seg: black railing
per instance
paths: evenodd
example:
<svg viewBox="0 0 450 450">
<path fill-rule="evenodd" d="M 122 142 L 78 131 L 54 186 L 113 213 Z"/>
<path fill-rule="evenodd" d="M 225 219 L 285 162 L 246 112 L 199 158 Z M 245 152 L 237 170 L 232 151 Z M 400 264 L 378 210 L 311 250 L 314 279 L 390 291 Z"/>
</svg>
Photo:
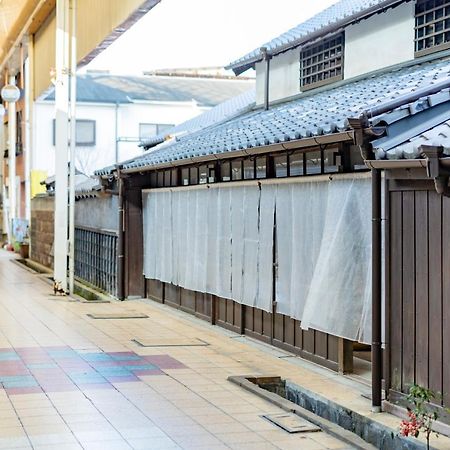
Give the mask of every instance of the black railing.
<svg viewBox="0 0 450 450">
<path fill-rule="evenodd" d="M 117 233 L 108 231 L 91 229 L 82 227 L 76 227 L 75 232 L 75 276 L 104 291 L 113 295 L 117 295 Z"/>
</svg>

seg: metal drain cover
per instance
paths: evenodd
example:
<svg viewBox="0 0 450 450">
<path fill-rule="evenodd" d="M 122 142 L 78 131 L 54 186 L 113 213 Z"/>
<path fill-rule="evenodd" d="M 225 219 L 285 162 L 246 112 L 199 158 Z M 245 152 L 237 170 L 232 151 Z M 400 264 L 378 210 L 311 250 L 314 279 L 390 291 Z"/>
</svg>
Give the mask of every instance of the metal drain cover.
<svg viewBox="0 0 450 450">
<path fill-rule="evenodd" d="M 132 312 L 128 313 L 127 313 L 121 312 L 123 313 L 91 313 L 87 314 L 87 316 L 93 319 L 133 319 L 148 318 L 149 316 L 145 314 Z"/>
<path fill-rule="evenodd" d="M 268 420 L 286 431 L 290 433 L 315 432 L 322 431 L 319 427 L 293 413 L 278 413 L 276 414 L 271 414 L 263 415 L 262 417 Z"/>
<path fill-rule="evenodd" d="M 168 338 L 167 339 L 161 338 L 138 338 L 132 339 L 132 341 L 143 347 L 171 347 L 194 346 L 207 346 L 210 344 L 198 338 Z"/>
<path fill-rule="evenodd" d="M 87 299 L 79 301 L 82 303 L 85 303 L 90 304 L 88 303 L 95 304 L 99 304 L 108 303 L 112 303 L 108 300 L 85 300 Z"/>
</svg>

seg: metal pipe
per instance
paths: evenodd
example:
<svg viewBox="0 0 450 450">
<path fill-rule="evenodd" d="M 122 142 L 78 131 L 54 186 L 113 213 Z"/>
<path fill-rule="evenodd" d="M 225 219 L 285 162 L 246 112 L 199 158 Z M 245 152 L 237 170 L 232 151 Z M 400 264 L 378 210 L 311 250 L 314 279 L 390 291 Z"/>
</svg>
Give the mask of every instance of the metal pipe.
<svg viewBox="0 0 450 450">
<path fill-rule="evenodd" d="M 8 227 L 5 226 L 6 212 L 6 194 L 5 181 L 6 177 L 4 171 L 5 167 L 3 161 L 5 149 L 4 121 L 5 109 L 2 102 L 0 104 L 0 200 L 1 198 L 0 204 L 3 208 L 3 219 L 0 223 L 0 237 L 7 232 Z"/>
<path fill-rule="evenodd" d="M 119 192 L 118 200 L 119 206 L 119 216 L 117 247 L 117 296 L 119 300 L 124 300 L 125 296 L 124 281 L 125 262 L 124 257 L 124 241 L 125 225 L 124 202 L 124 181 L 121 175 L 120 169 L 118 169 L 117 174 L 118 174 Z"/>
<path fill-rule="evenodd" d="M 262 47 L 260 50 L 261 52 L 262 58 L 265 63 L 265 73 L 264 84 L 265 82 L 264 89 L 264 109 L 266 110 L 270 109 L 269 108 L 270 82 L 269 84 L 270 78 L 270 62 L 271 56 L 269 55 L 266 47 Z"/>
<path fill-rule="evenodd" d="M 117 101 L 115 104 L 115 164 L 119 164 L 119 138 L 118 133 L 119 135 L 118 126 L 118 116 L 119 104 Z"/>
<path fill-rule="evenodd" d="M 9 139 L 8 152 L 8 162 L 9 166 L 8 181 L 8 191 L 9 209 L 8 226 L 9 235 L 8 242 L 13 245 L 13 231 L 12 227 L 13 221 L 16 217 L 16 141 L 17 131 L 16 108 L 16 102 L 8 102 L 8 135 Z M 14 75 L 9 76 L 9 84 L 16 85 L 16 79 Z"/>
<path fill-rule="evenodd" d="M 75 258 L 75 164 L 76 142 L 76 116 L 77 76 L 77 45 L 76 26 L 77 28 L 76 14 L 77 0 L 70 0 L 71 18 L 71 45 L 70 49 L 71 53 L 70 58 L 70 164 L 69 187 L 69 290 L 70 294 L 74 294 Z"/>
<path fill-rule="evenodd" d="M 25 63 L 25 103 L 24 107 L 25 113 L 25 137 L 24 141 L 25 145 L 24 153 L 25 159 L 25 217 L 29 225 L 31 220 L 31 184 L 30 180 L 31 172 L 31 154 L 32 148 L 31 135 L 31 129 L 33 105 L 33 90 L 31 80 L 31 70 L 33 65 L 34 51 L 34 41 L 31 37 L 28 42 L 28 57 Z"/>
<path fill-rule="evenodd" d="M 382 390 L 382 351 L 381 347 L 382 333 L 382 298 L 381 294 L 382 290 L 382 249 L 381 208 L 381 171 L 378 169 L 372 169 L 372 344 L 371 348 L 372 370 L 372 412 L 381 412 Z"/>
</svg>

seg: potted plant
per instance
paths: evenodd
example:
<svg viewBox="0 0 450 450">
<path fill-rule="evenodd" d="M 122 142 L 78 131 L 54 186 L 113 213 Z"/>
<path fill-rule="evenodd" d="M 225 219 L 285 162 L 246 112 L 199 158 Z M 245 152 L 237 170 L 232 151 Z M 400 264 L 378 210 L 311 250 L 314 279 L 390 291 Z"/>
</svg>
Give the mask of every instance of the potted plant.
<svg viewBox="0 0 450 450">
<path fill-rule="evenodd" d="M 29 256 L 29 243 L 27 239 L 23 239 L 25 240 L 21 242 L 19 246 L 19 253 L 21 258 L 23 259 L 27 259 Z"/>
</svg>

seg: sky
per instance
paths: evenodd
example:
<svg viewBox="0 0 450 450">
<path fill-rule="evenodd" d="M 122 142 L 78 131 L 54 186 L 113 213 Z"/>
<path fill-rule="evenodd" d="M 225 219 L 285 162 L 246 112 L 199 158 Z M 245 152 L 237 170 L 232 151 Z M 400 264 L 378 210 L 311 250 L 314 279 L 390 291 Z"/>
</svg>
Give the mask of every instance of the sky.
<svg viewBox="0 0 450 450">
<path fill-rule="evenodd" d="M 158 69 L 224 66 L 295 26 L 334 3 L 338 0 L 162 0 L 152 10 L 87 66 L 84 70 L 108 70 L 117 74 L 135 74 Z"/>
</svg>

